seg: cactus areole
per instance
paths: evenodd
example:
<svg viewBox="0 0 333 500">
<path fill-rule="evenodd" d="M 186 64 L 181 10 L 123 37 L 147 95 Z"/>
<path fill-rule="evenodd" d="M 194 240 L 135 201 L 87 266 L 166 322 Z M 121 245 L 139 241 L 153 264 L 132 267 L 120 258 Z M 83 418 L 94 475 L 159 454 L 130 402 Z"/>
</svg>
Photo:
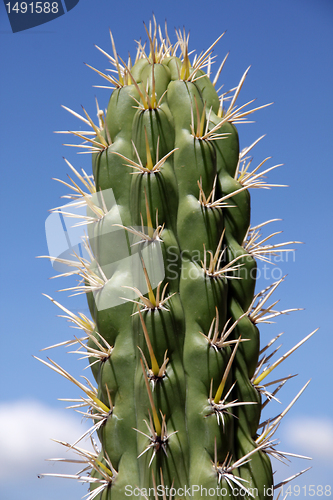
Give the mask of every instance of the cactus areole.
<svg viewBox="0 0 333 500">
<path fill-rule="evenodd" d="M 49 297 L 85 335 L 64 344 L 78 346 L 89 360 L 95 383 L 79 381 L 53 361 L 43 362 L 75 384 L 82 393 L 74 406 L 92 421 L 92 426 L 82 437 L 83 443 L 61 443 L 75 452 L 84 465 L 81 471 L 72 477 L 89 484 L 88 499 L 111 500 L 139 497 L 147 500 L 244 498 L 266 500 L 279 495 L 278 485 L 274 483 L 271 456 L 285 459 L 285 454 L 275 449 L 275 432 L 279 423 L 303 389 L 283 412 L 263 422 L 261 412 L 290 376 L 266 384 L 265 377 L 312 334 L 272 364 L 267 350 L 276 339 L 263 346 L 260 341 L 258 325 L 288 311 L 276 311 L 268 299 L 283 279 L 271 283 L 260 293 L 255 292 L 258 259 L 267 260 L 278 252 L 294 251 L 287 246 L 296 242 L 272 244 L 270 238 L 277 233 L 262 238 L 261 231 L 269 221 L 250 227 L 250 188 L 271 188 L 262 175 L 275 167 L 261 169 L 266 160 L 253 169 L 248 153 L 255 144 L 240 152 L 237 127 L 254 111 L 250 103 L 238 106 L 238 98 L 247 70 L 234 90 L 218 95 L 217 83 L 226 59 L 221 63 L 215 77 L 211 77 L 212 51 L 220 38 L 205 51 L 190 60 L 187 34 L 176 30 L 176 43 L 172 45 L 166 30 L 164 36 L 154 20 L 146 28 L 148 43 L 138 43 L 135 61 L 124 62 L 117 53 L 111 32 L 112 56 L 103 51 L 113 68 L 113 72 L 98 74 L 106 79 L 112 91 L 106 111 L 97 108 L 97 126 L 84 109 L 82 115 L 66 108 L 90 127 L 88 132 L 71 132 L 84 143 L 74 145 L 92 154 L 92 176 L 79 171 L 67 162 L 74 180 L 65 184 L 72 189 L 68 205 L 54 210 L 54 214 L 79 218 L 73 224 L 87 224 L 87 233 L 82 246 L 86 255 L 73 250 L 70 257 L 52 256 L 53 262 L 67 266 L 66 274 L 78 275 L 82 280 L 71 291 L 87 295 L 91 319 L 82 313 L 76 315 Z M 84 438 L 93 438 L 93 449 L 84 450 Z"/>
</svg>

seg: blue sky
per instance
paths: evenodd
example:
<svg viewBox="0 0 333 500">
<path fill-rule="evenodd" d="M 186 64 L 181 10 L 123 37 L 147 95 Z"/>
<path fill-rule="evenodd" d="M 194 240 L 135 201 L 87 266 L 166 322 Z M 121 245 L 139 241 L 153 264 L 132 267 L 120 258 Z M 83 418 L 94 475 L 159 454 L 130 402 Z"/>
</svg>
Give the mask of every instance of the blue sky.
<svg viewBox="0 0 333 500">
<path fill-rule="evenodd" d="M 34 258 L 47 253 L 44 225 L 49 209 L 59 205 L 59 197 L 67 192 L 52 177 L 65 179 L 68 171 L 63 155 L 77 168 L 90 169 L 89 155 L 77 155 L 75 149 L 63 147 L 64 137 L 52 132 L 78 128 L 77 120 L 60 107 L 65 105 L 80 113 L 82 104 L 91 115 L 95 115 L 95 95 L 103 109 L 108 103 L 109 91 L 91 87 L 104 83 L 84 62 L 104 71 L 109 65 L 93 44 L 110 51 L 109 27 L 115 39 L 118 53 L 124 58 L 135 53 L 135 40 L 145 37 L 143 21 L 148 22 L 153 12 L 161 25 L 167 18 L 169 35 L 173 36 L 173 27 L 190 30 L 190 47 L 199 52 L 207 48 L 223 31 L 227 32 L 215 49 L 219 62 L 230 52 L 220 80 L 226 89 L 235 87 L 247 67 L 251 68 L 239 98 L 239 104 L 255 98 L 258 106 L 274 101 L 273 105 L 254 114 L 255 123 L 239 125 L 241 148 L 248 146 L 261 135 L 267 135 L 253 150 L 254 166 L 270 155 L 270 165 L 284 164 L 269 175 L 269 181 L 290 187 L 252 191 L 252 224 L 280 217 L 273 229 L 284 231 L 279 241 L 302 240 L 293 257 L 278 264 L 287 278 L 274 295 L 282 309 L 297 307 L 305 309 L 281 318 L 273 325 L 262 328 L 263 342 L 284 331 L 282 354 L 319 326 L 319 331 L 279 368 L 279 374 L 299 373 L 280 392 L 281 403 L 270 410 L 279 413 L 311 377 L 310 385 L 282 423 L 278 432 L 282 450 L 313 456 L 312 463 L 295 459 L 289 467 L 274 462 L 278 478 L 283 479 L 310 465 L 312 470 L 293 483 L 305 487 L 329 484 L 333 461 L 332 372 L 331 284 L 332 278 L 332 157 L 333 69 L 331 61 L 333 50 L 333 6 L 330 0 L 213 0 L 208 3 L 171 0 L 165 4 L 150 1 L 114 3 L 103 0 L 81 0 L 73 10 L 50 23 L 15 34 L 11 32 L 4 5 L 0 4 L 1 76 L 1 131 L 0 135 L 2 240 L 1 249 L 1 358 L 0 433 L 5 446 L 0 462 L 3 473 L 0 477 L 0 495 L 3 500 L 33 500 L 80 499 L 85 493 L 85 488 L 65 480 L 37 479 L 37 473 L 55 470 L 42 459 L 62 455 L 62 450 L 50 444 L 49 437 L 63 439 L 62 430 L 73 440 L 81 434 L 80 418 L 65 410 L 65 403 L 56 399 L 77 396 L 70 384 L 36 361 L 32 355 L 46 357 L 41 348 L 70 338 L 72 333 L 54 305 L 41 294 L 46 293 L 73 310 L 88 313 L 84 297 L 72 298 L 55 292 L 66 283 L 49 279 L 53 271 L 49 261 Z M 60 348 L 49 355 L 79 378 L 85 363 Z M 258 290 L 268 285 L 261 279 Z"/>
</svg>

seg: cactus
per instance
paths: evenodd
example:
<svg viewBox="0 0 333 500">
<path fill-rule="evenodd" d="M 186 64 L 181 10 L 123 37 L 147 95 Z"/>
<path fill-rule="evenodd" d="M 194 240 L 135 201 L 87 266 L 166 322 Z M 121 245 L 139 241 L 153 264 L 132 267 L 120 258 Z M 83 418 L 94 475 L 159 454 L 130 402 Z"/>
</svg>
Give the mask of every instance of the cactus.
<svg viewBox="0 0 333 500">
<path fill-rule="evenodd" d="M 130 495 L 151 500 L 158 499 L 241 498 L 272 499 L 277 486 L 274 482 L 270 456 L 284 459 L 289 454 L 276 450 L 273 436 L 281 420 L 302 392 L 276 417 L 262 421 L 261 411 L 278 392 L 290 376 L 263 385 L 266 376 L 315 332 L 310 335 L 272 364 L 267 351 L 279 336 L 263 347 L 260 342 L 258 326 L 292 310 L 277 311 L 268 302 L 283 278 L 256 294 L 257 259 L 267 260 L 278 252 L 289 251 L 291 242 L 273 244 L 269 239 L 277 233 L 264 237 L 260 233 L 267 223 L 250 227 L 250 188 L 271 188 L 263 176 L 277 166 L 261 169 L 266 160 L 251 170 L 248 153 L 257 142 L 240 152 L 236 125 L 263 106 L 253 109 L 236 103 L 248 69 L 236 88 L 219 96 L 215 88 L 226 59 L 221 64 L 215 77 L 211 79 L 212 51 L 219 39 L 190 62 L 186 31 L 176 31 L 177 41 L 172 46 L 166 28 L 164 37 L 154 18 L 146 29 L 148 40 L 147 48 L 139 42 L 135 61 L 124 62 L 117 53 L 111 32 L 112 56 L 103 51 L 114 68 L 112 73 L 99 73 L 113 89 L 106 113 L 97 106 L 98 126 L 84 109 L 83 116 L 66 108 L 92 129 L 88 132 L 71 132 L 85 141 L 75 146 L 92 153 L 93 176 L 78 171 L 66 160 L 76 179 L 64 184 L 72 190 L 70 203 L 54 210 L 56 214 L 75 217 L 87 224 L 88 234 L 84 242 L 84 255 L 74 252 L 74 257 L 54 257 L 53 261 L 70 267 L 62 274 L 77 275 L 82 279 L 71 291 L 86 294 L 92 319 L 74 314 L 50 297 L 76 327 L 82 329 L 85 336 L 66 342 L 86 352 L 97 385 L 78 381 L 52 360 L 42 362 L 74 383 L 84 393 L 76 406 L 92 422 L 92 426 L 81 438 L 91 436 L 96 430 L 100 443 L 100 450 L 94 442 L 94 451 L 85 451 L 75 443 L 63 445 L 76 451 L 87 468 L 73 477 L 90 484 L 89 500 L 122 500 Z"/>
</svg>

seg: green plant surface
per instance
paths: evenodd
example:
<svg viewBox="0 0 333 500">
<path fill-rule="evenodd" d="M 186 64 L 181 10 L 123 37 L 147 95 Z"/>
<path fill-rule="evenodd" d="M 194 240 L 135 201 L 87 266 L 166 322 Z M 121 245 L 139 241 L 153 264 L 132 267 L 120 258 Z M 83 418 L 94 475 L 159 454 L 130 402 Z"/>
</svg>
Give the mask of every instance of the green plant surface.
<svg viewBox="0 0 333 500">
<path fill-rule="evenodd" d="M 118 54 L 111 34 L 112 55 L 105 53 L 114 69 L 113 73 L 100 73 L 114 89 L 105 112 L 97 106 L 98 125 L 85 113 L 81 116 L 70 110 L 90 127 L 90 132 L 72 132 L 85 142 L 76 145 L 92 153 L 92 176 L 79 172 L 68 163 L 75 180 L 65 184 L 72 189 L 73 202 L 55 210 L 70 218 L 69 210 L 79 204 L 87 209 L 82 221 L 88 225 L 84 243 L 86 256 L 75 255 L 74 260 L 55 259 L 69 267 L 69 275 L 78 275 L 81 280 L 71 291 L 87 295 L 91 319 L 81 314 L 75 315 L 49 297 L 85 335 L 70 342 L 86 352 L 96 384 L 79 382 L 53 361 L 41 361 L 72 382 L 83 392 L 78 406 L 92 422 L 91 434 L 96 431 L 100 444 L 92 453 L 84 450 L 77 444 L 61 443 L 76 451 L 85 467 L 76 479 L 91 484 L 88 499 L 122 500 L 134 492 L 146 499 L 252 498 L 267 500 L 272 498 L 279 485 L 274 484 L 270 455 L 285 460 L 287 455 L 276 449 L 275 432 L 291 404 L 278 415 L 262 421 L 262 410 L 278 392 L 290 376 L 274 380 L 265 378 L 314 332 L 272 364 L 270 349 L 276 338 L 266 344 L 260 339 L 259 325 L 293 309 L 278 311 L 269 299 L 283 279 L 271 284 L 264 291 L 256 292 L 257 261 L 290 249 L 296 242 L 270 243 L 276 233 L 263 237 L 260 230 L 271 221 L 251 228 L 251 189 L 274 187 L 265 180 L 266 173 L 278 166 L 264 167 L 265 160 L 253 168 L 248 154 L 254 145 L 240 151 L 237 124 L 245 122 L 250 114 L 266 106 L 238 105 L 238 98 L 247 74 L 247 69 L 236 88 L 219 96 L 217 86 L 224 61 L 213 78 L 211 74 L 212 52 L 220 37 L 205 51 L 194 57 L 189 50 L 189 36 L 176 30 L 176 43 L 172 44 L 153 19 L 146 29 L 148 42 L 146 46 L 138 42 L 136 59 L 124 62 Z"/>
</svg>

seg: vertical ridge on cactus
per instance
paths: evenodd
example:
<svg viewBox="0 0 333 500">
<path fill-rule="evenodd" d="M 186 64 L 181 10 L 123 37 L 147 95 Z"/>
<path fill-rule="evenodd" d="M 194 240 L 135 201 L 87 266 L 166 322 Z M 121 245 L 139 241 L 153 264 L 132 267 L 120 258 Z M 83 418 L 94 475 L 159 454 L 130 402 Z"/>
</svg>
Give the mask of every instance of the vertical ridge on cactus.
<svg viewBox="0 0 333 500">
<path fill-rule="evenodd" d="M 311 333 L 276 361 L 270 364 L 275 351 L 267 353 L 280 334 L 262 348 L 258 326 L 297 309 L 275 310 L 278 301 L 266 305 L 283 278 L 256 294 L 257 260 L 269 261 L 276 253 L 292 251 L 289 246 L 299 242 L 270 243 L 277 232 L 262 237 L 260 230 L 273 220 L 250 227 L 250 188 L 270 188 L 277 185 L 266 182 L 265 175 L 280 165 L 262 169 L 268 158 L 250 171 L 251 159 L 247 155 L 260 139 L 241 152 L 235 124 L 246 122 L 249 115 L 269 105 L 248 108 L 254 101 L 241 105 L 236 104 L 249 69 L 245 71 L 237 87 L 219 96 L 215 88 L 225 64 L 225 57 L 211 81 L 212 52 L 222 35 L 205 51 L 190 60 L 189 37 L 183 30 L 176 31 L 177 42 L 172 46 L 166 27 L 164 36 L 154 17 L 146 29 L 148 45 L 138 42 L 135 60 L 124 62 L 118 54 L 111 31 L 112 56 L 97 46 L 114 68 L 106 74 L 88 65 L 108 82 L 112 91 L 107 110 L 103 111 L 96 100 L 98 124 L 94 123 L 83 107 L 83 115 L 63 106 L 91 130 L 67 132 L 84 143 L 67 144 L 92 155 L 92 176 L 78 170 L 65 159 L 74 177 L 61 182 L 72 191 L 64 197 L 70 202 L 53 210 L 62 216 L 77 219 L 75 226 L 86 225 L 85 257 L 74 251 L 71 259 L 55 255 L 51 260 L 68 267 L 60 276 L 80 276 L 79 284 L 63 289 L 75 294 L 86 293 L 92 319 L 72 313 L 58 302 L 47 296 L 85 336 L 54 345 L 76 346 L 73 352 L 87 359 L 97 387 L 86 378 L 83 384 L 52 360 L 41 362 L 76 385 L 84 394 L 69 406 L 92 421 L 92 426 L 74 444 L 60 443 L 76 452 L 83 469 L 75 475 L 64 475 L 90 485 L 88 500 L 122 500 L 129 495 L 149 499 L 250 498 L 269 500 L 283 483 L 275 484 L 270 456 L 284 461 L 289 456 L 301 456 L 276 450 L 276 440 L 272 439 L 281 421 L 308 384 L 278 416 L 262 421 L 262 412 L 292 375 L 262 384 L 274 369 L 315 333 Z M 97 432 L 100 449 L 94 444 L 94 451 L 82 450 L 77 443 Z"/>
</svg>

